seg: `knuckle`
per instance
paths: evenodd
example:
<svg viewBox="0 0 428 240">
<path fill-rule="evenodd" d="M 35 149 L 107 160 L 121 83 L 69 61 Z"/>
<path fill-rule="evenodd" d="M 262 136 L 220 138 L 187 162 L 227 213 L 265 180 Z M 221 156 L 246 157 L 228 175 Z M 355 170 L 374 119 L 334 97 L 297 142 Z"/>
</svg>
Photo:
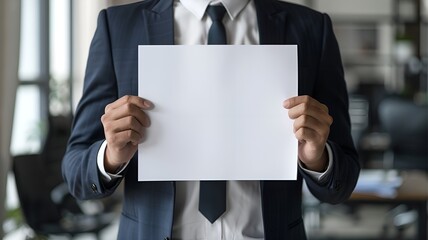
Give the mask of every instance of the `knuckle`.
<svg viewBox="0 0 428 240">
<path fill-rule="evenodd" d="M 307 128 L 301 128 L 300 131 L 301 136 L 307 135 L 308 131 Z"/>
<path fill-rule="evenodd" d="M 130 130 L 126 130 L 125 133 L 127 139 L 130 139 L 128 138 L 132 137 L 132 131 Z"/>
<path fill-rule="evenodd" d="M 127 139 L 131 139 L 133 135 L 133 131 L 132 130 L 128 130 L 125 132 L 126 134 Z"/>
<path fill-rule="evenodd" d="M 328 117 L 328 122 L 330 126 L 332 124 L 334 120 L 332 116 L 328 115 L 329 119 Z"/>
<path fill-rule="evenodd" d="M 301 104 L 301 111 L 303 112 L 307 112 L 309 110 L 309 106 L 308 102 L 305 102 Z"/>
<path fill-rule="evenodd" d="M 329 113 L 329 109 L 327 105 L 323 104 L 321 106 L 323 110 L 327 113 Z"/>
<path fill-rule="evenodd" d="M 124 97 L 123 95 L 123 100 L 127 103 L 129 103 L 131 100 L 131 96 L 129 95 L 125 95 Z"/>
<path fill-rule="evenodd" d="M 304 130 L 302 129 L 297 130 L 295 133 L 294 132 L 296 138 L 298 139 L 302 139 L 304 134 Z"/>
<path fill-rule="evenodd" d="M 107 104 L 104 109 L 105 114 L 106 113 L 110 110 L 111 106 L 111 104 Z"/>
<path fill-rule="evenodd" d="M 311 118 L 307 115 L 302 115 L 301 118 L 301 122 L 302 120 L 303 124 L 307 124 L 310 119 Z"/>
<path fill-rule="evenodd" d="M 129 116 L 125 118 L 125 122 L 127 125 L 128 126 L 132 126 L 132 125 L 134 121 L 132 120 L 135 119 L 131 116 Z"/>
<path fill-rule="evenodd" d="M 104 129 L 104 131 L 108 133 L 112 131 L 111 124 L 109 122 L 105 122 L 103 123 Z"/>
<path fill-rule="evenodd" d="M 293 132 L 296 138 L 299 139 L 300 139 L 301 134 L 301 130 L 299 129 L 294 129 L 294 132 Z"/>
<path fill-rule="evenodd" d="M 299 124 L 296 120 L 293 124 L 293 131 L 296 132 L 297 132 L 297 131 L 299 128 Z"/>
<path fill-rule="evenodd" d="M 103 114 L 100 119 L 104 126 L 104 124 L 105 124 L 107 119 L 105 118 L 107 118 L 106 115 L 107 114 Z"/>
<path fill-rule="evenodd" d="M 107 124 L 109 122 L 111 117 L 110 114 L 106 113 L 102 115 L 100 119 L 103 124 Z"/>
<path fill-rule="evenodd" d="M 310 101 L 310 97 L 308 95 L 304 95 L 302 99 L 304 103 L 308 103 Z"/>
<path fill-rule="evenodd" d="M 124 105 L 124 107 L 126 111 L 126 112 L 130 113 L 132 110 L 132 104 L 130 102 L 126 102 Z"/>
<path fill-rule="evenodd" d="M 326 110 L 328 110 L 328 106 L 322 103 L 320 103 L 321 107 L 325 109 Z"/>
</svg>

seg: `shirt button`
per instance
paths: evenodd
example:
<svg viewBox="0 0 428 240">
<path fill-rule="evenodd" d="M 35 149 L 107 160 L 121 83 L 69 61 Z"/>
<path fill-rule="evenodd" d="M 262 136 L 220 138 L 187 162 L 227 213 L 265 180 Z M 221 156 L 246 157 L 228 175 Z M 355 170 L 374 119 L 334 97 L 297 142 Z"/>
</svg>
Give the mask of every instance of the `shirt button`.
<svg viewBox="0 0 428 240">
<path fill-rule="evenodd" d="M 91 188 L 93 192 L 93 193 L 97 193 L 98 191 L 97 186 L 93 183 L 91 186 Z"/>
</svg>

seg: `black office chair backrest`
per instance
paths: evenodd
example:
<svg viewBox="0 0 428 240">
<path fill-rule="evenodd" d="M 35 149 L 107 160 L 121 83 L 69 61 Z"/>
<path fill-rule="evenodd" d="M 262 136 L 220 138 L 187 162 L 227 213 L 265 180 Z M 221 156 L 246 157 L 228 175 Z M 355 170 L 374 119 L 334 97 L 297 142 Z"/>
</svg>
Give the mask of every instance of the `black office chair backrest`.
<svg viewBox="0 0 428 240">
<path fill-rule="evenodd" d="M 398 168 L 413 169 L 421 169 L 428 170 L 428 106 L 418 105 L 409 100 L 397 97 L 385 98 L 380 104 L 379 109 L 379 116 L 381 124 L 391 137 L 391 149 L 394 154 L 394 167 Z"/>
<path fill-rule="evenodd" d="M 61 216 L 59 208 L 54 204 L 50 198 L 50 192 L 52 189 L 47 188 L 46 180 L 40 155 L 33 154 L 35 155 L 25 155 L 13 157 L 13 169 L 15 177 L 16 185 L 21 207 L 21 210 L 25 218 L 28 225 L 33 229 L 40 229 L 43 224 L 57 222 L 60 220 Z"/>
<path fill-rule="evenodd" d="M 99 232 L 113 221 L 116 216 L 115 212 L 108 208 L 110 205 L 117 204 L 117 201 L 111 201 L 101 205 L 105 202 L 97 201 L 96 204 L 103 206 L 98 209 L 99 211 L 91 214 L 84 212 L 82 206 L 83 202 L 78 201 L 69 194 L 61 174 L 61 162 L 66 149 L 67 141 L 70 131 L 71 119 L 64 117 L 51 117 L 49 120 L 49 131 L 42 152 L 39 154 L 18 156 L 13 156 L 13 169 L 15 176 L 16 185 L 22 211 L 27 224 L 39 235 L 65 234 L 72 236 L 82 233 L 94 233 L 98 237 Z"/>
<path fill-rule="evenodd" d="M 13 169 L 16 181 L 17 190 L 23 213 L 28 225 L 32 228 L 36 230 L 40 229 L 44 223 L 56 223 L 60 221 L 62 217 L 61 207 L 54 203 L 51 198 L 51 194 L 52 190 L 63 182 L 61 171 L 61 161 L 65 151 L 66 144 L 66 140 L 69 136 L 71 120 L 65 117 L 50 117 L 49 122 L 48 133 L 41 153 L 28 155 L 17 156 L 13 157 Z"/>
</svg>

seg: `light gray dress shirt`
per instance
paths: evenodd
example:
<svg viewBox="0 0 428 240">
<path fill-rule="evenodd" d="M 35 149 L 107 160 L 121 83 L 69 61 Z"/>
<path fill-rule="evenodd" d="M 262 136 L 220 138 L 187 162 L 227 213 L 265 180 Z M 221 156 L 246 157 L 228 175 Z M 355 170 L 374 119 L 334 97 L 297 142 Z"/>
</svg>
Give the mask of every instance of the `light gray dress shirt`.
<svg viewBox="0 0 428 240">
<path fill-rule="evenodd" d="M 264 239 L 263 220 L 262 215 L 260 186 L 259 181 L 228 181 L 226 186 L 227 202 L 227 210 L 217 221 L 212 224 L 198 211 L 199 191 L 199 181 L 176 182 L 176 196 L 172 239 L 179 240 L 217 240 L 221 239 L 236 240 Z M 227 13 L 223 22 L 227 31 L 228 44 L 237 45 L 250 44 L 255 45 L 259 44 L 259 36 L 255 6 L 253 0 L 175 0 L 174 5 L 174 18 L 175 22 L 174 29 L 175 45 L 202 45 L 207 44 L 207 34 L 211 24 L 211 19 L 204 13 L 208 5 L 221 3 L 225 6 Z M 123 177 L 119 174 L 127 167 L 125 166 L 115 174 L 107 173 L 104 168 L 104 154 L 107 143 L 105 140 L 99 151 L 97 162 L 104 181 L 108 182 L 115 178 Z M 299 167 L 308 172 L 312 177 L 321 181 L 330 173 L 333 159 L 330 147 L 327 146 L 329 158 L 329 166 L 324 174 L 305 170 L 299 162 Z"/>
</svg>

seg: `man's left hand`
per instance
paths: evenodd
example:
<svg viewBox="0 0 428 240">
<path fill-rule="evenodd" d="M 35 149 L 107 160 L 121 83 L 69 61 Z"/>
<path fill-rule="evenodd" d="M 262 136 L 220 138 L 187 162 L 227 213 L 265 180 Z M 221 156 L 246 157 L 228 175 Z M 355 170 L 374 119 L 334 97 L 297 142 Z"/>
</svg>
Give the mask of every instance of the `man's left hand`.
<svg viewBox="0 0 428 240">
<path fill-rule="evenodd" d="M 287 99 L 283 103 L 284 108 L 288 109 L 288 116 L 294 121 L 293 128 L 294 133 L 298 141 L 298 157 L 305 167 L 313 171 L 322 172 L 326 169 L 328 162 L 328 157 L 326 149 L 326 142 L 329 135 L 330 129 L 333 119 L 329 114 L 328 107 L 309 96 L 298 96 Z"/>
</svg>

